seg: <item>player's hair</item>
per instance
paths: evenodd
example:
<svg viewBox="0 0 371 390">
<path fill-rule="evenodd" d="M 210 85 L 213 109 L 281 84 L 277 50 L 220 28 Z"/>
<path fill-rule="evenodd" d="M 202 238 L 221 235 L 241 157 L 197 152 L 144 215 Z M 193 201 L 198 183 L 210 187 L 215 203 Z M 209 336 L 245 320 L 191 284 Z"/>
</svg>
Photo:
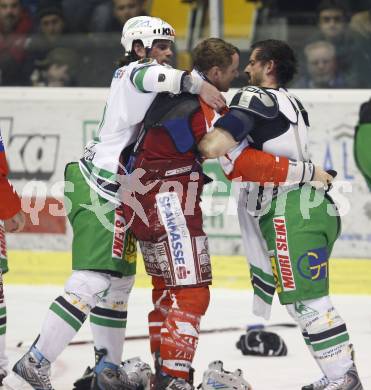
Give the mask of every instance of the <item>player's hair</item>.
<svg viewBox="0 0 371 390">
<path fill-rule="evenodd" d="M 297 59 L 293 50 L 288 44 L 282 41 L 273 39 L 269 39 L 254 43 L 251 47 L 251 52 L 257 48 L 256 59 L 264 64 L 269 61 L 273 61 L 275 65 L 275 72 L 278 85 L 285 87 L 293 78 L 296 73 L 297 73 L 298 63 Z"/>
<path fill-rule="evenodd" d="M 240 54 L 239 49 L 233 45 L 221 39 L 217 38 L 209 38 L 202 41 L 193 49 L 192 54 L 193 67 L 201 72 L 206 72 L 212 68 L 213 66 L 217 66 L 222 69 L 226 68 L 232 64 L 232 55 L 236 53 Z"/>
</svg>

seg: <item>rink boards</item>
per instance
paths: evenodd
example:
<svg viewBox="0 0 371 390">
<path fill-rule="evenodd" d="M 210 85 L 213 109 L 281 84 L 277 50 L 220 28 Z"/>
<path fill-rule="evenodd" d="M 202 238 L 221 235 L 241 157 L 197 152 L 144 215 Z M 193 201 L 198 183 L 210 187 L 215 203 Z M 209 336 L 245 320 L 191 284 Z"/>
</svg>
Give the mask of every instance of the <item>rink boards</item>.
<svg viewBox="0 0 371 390">
<path fill-rule="evenodd" d="M 104 89 L 60 88 L 2 88 L 0 92 L 0 125 L 10 168 L 10 178 L 18 192 L 22 195 L 24 209 L 30 216 L 24 234 L 8 235 L 7 239 L 9 248 L 20 250 L 70 251 L 72 233 L 67 222 L 62 204 L 64 183 L 63 174 L 66 163 L 77 160 L 81 157 L 84 146 L 96 133 L 108 91 Z M 371 197 L 365 182 L 357 168 L 353 156 L 353 140 L 360 104 L 370 98 L 370 90 L 294 90 L 308 111 L 310 120 L 309 147 L 312 160 L 328 169 L 335 169 L 338 173 L 332 194 L 342 216 L 342 232 L 333 250 L 333 256 L 337 258 L 368 258 L 371 252 Z M 209 237 L 212 254 L 242 255 L 243 251 L 234 196 L 230 196 L 230 184 L 221 172 L 217 162 L 212 160 L 205 163 L 205 172 L 215 180 L 205 188 L 203 196 L 204 228 Z M 227 96 L 228 100 L 235 91 L 231 90 Z"/>
<path fill-rule="evenodd" d="M 48 252 L 26 251 L 9 251 L 9 265 L 10 271 L 5 277 L 5 283 L 14 284 L 43 285 L 63 284 L 71 272 L 71 256 L 70 252 Z M 370 259 L 330 259 L 330 292 L 338 294 L 366 294 L 371 295 L 371 263 Z M 247 289 L 251 288 L 246 260 L 243 256 L 224 256 L 221 255 L 212 257 L 213 272 L 213 286 L 219 288 L 242 289 Z M 136 287 L 150 287 L 150 279 L 145 273 L 143 263 L 141 257 L 138 257 L 138 261 L 136 283 Z"/>
</svg>

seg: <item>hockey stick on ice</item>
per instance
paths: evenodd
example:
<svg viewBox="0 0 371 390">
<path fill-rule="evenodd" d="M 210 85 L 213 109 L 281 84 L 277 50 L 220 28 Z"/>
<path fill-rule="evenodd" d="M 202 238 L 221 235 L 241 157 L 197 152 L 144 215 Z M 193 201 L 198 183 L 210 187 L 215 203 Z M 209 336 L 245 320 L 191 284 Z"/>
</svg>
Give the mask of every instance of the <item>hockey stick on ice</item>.
<svg viewBox="0 0 371 390">
<path fill-rule="evenodd" d="M 294 323 L 287 323 L 283 323 L 263 324 L 251 324 L 244 327 L 224 327 L 220 328 L 204 329 L 200 331 L 200 334 L 205 334 L 222 333 L 238 331 L 245 331 L 255 329 L 267 329 L 279 327 L 286 328 L 294 328 L 298 325 Z M 145 334 L 141 335 L 126 336 L 125 341 L 130 341 L 145 340 L 149 339 L 149 335 Z M 76 340 L 71 342 L 67 345 L 72 346 L 93 344 L 93 340 Z M 16 344 L 17 348 L 24 347 L 29 347 L 33 344 L 31 343 L 21 341 Z"/>
</svg>

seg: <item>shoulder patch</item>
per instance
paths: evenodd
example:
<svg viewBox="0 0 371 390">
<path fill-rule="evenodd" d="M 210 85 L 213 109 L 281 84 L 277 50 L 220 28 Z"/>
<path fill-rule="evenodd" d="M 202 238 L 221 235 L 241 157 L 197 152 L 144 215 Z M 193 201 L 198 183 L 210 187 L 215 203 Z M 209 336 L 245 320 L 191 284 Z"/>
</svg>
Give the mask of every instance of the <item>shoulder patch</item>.
<svg viewBox="0 0 371 390">
<path fill-rule="evenodd" d="M 229 106 L 230 108 L 234 108 L 250 112 L 258 116 L 268 119 L 273 119 L 278 115 L 279 109 L 276 97 L 272 94 L 265 90 L 258 87 L 253 86 L 249 86 L 243 88 L 239 90 L 233 98 Z"/>
</svg>

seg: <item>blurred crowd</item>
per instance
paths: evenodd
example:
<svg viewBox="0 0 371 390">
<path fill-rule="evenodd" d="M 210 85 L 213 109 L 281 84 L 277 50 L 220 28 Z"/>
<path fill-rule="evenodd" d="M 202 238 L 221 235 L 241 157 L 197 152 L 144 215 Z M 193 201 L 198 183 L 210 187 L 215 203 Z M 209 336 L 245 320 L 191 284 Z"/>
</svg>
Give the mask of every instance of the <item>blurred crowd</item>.
<svg viewBox="0 0 371 390">
<path fill-rule="evenodd" d="M 123 24 L 131 17 L 146 14 L 143 6 L 144 0 L 0 0 L 0 86 L 83 86 L 108 87 L 115 67 L 115 63 L 123 54 L 123 50 L 120 44 L 120 36 Z"/>
<path fill-rule="evenodd" d="M 133 16 L 146 15 L 146 0 L 0 0 L 0 86 L 57 86 L 108 87 L 116 64 L 123 52 L 120 42 L 119 35 L 126 20 Z M 295 49 L 299 59 L 299 72 L 292 86 L 298 88 L 371 88 L 371 0 L 302 0 L 298 2 L 287 0 L 262 0 L 256 20 L 256 35 L 253 39 L 277 37 L 279 26 L 284 20 L 286 34 L 285 39 Z M 278 20 L 277 27 L 275 32 L 275 24 Z"/>
</svg>

